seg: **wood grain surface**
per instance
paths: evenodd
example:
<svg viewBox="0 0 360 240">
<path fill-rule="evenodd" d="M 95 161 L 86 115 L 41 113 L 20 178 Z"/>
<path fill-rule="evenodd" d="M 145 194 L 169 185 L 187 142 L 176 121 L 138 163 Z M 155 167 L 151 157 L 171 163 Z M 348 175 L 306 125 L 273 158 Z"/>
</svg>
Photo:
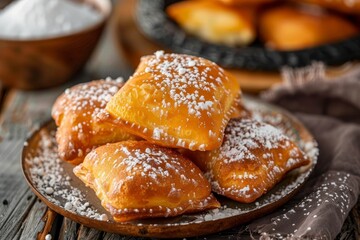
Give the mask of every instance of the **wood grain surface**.
<svg viewBox="0 0 360 240">
<path fill-rule="evenodd" d="M 112 66 L 119 66 L 111 69 L 111 76 L 116 78 L 116 74 L 129 74 L 129 68 L 124 63 L 124 59 L 115 51 L 116 45 L 110 40 L 114 38 L 111 34 L 102 40 L 102 44 L 93 57 L 91 62 L 86 70 L 75 77 L 73 81 L 59 87 L 40 91 L 21 91 L 14 89 L 5 89 L 0 86 L 0 202 L 0 240 L 25 239 L 44 239 L 49 232 L 54 239 L 95 239 L 118 240 L 142 239 L 103 232 L 82 226 L 51 211 L 40 201 L 36 198 L 27 185 L 20 169 L 20 156 L 24 141 L 28 134 L 50 118 L 50 110 L 55 99 L 63 90 L 73 84 L 98 78 L 104 74 L 104 70 Z M 356 207 L 352 210 L 345 222 L 342 231 L 336 239 L 360 239 L 360 221 L 359 216 L 360 202 Z M 245 231 L 243 225 L 233 229 L 206 237 L 198 237 L 194 239 L 250 239 L 250 235 Z"/>
</svg>

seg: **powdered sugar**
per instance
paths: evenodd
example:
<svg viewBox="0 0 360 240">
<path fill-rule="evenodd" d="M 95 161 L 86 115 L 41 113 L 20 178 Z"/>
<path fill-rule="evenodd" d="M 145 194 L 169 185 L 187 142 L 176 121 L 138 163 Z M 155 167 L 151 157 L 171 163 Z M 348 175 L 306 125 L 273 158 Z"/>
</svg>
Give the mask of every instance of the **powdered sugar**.
<svg viewBox="0 0 360 240">
<path fill-rule="evenodd" d="M 198 185 L 197 180 L 188 176 L 194 173 L 194 165 L 187 174 L 185 166 L 181 165 L 185 160 L 180 160 L 178 155 L 167 151 L 161 148 L 157 148 L 152 145 L 143 149 L 141 148 L 135 149 L 124 144 L 122 147 L 112 152 L 112 150 L 108 150 L 110 154 L 104 153 L 100 158 L 94 151 L 87 157 L 94 160 L 95 158 L 94 165 L 103 165 L 109 158 L 114 158 L 112 171 L 122 172 L 127 175 L 127 178 L 132 178 L 140 172 L 142 177 L 149 177 L 149 181 L 145 183 L 148 186 L 154 183 L 162 185 L 165 181 L 165 179 L 174 178 L 178 177 L 182 179 L 182 183 L 193 183 L 194 185 Z M 181 192 L 181 189 L 175 188 L 175 184 L 172 184 L 170 192 Z M 119 158 L 114 157 L 121 153 L 126 155 L 125 157 Z"/>
<path fill-rule="evenodd" d="M 30 39 L 51 37 L 70 33 L 87 27 L 96 24 L 103 18 L 100 13 L 91 8 L 88 4 L 82 4 L 77 1 L 65 0 L 16 0 L 0 12 L 0 36 L 8 38 Z"/>
<path fill-rule="evenodd" d="M 41 130 L 40 135 L 41 136 L 37 152 L 32 156 L 30 155 L 26 157 L 26 160 L 30 166 L 30 178 L 31 178 L 35 188 L 49 201 L 63 208 L 68 211 L 91 218 L 100 219 L 100 215 L 97 209 L 96 209 L 88 203 L 84 193 L 79 189 L 73 186 L 69 173 L 61 166 L 66 163 L 60 159 L 57 153 L 57 146 L 53 132 L 50 133 L 45 130 Z"/>
<path fill-rule="evenodd" d="M 163 89 L 167 89 L 173 102 L 164 103 L 165 106 L 169 104 L 175 107 L 185 105 L 188 109 L 188 114 L 200 117 L 206 110 L 206 113 L 212 115 L 214 110 L 211 108 L 219 102 L 218 96 L 213 96 L 208 99 L 206 92 L 214 91 L 218 88 L 222 88 L 226 94 L 228 92 L 224 86 L 224 82 L 230 81 L 221 68 L 216 67 L 216 71 L 212 70 L 216 65 L 204 59 L 189 56 L 173 54 L 166 54 L 162 51 L 157 51 L 154 55 L 156 57 L 149 57 L 148 65 L 145 69 L 145 73 L 151 73 L 154 79 L 159 81 L 155 83 L 156 87 L 161 90 Z M 213 81 L 213 79 L 219 79 L 219 81 Z M 138 76 L 138 72 L 133 76 Z"/>
<path fill-rule="evenodd" d="M 322 232 L 317 232 L 317 230 L 308 225 L 312 224 L 316 225 L 316 219 L 320 214 L 322 218 L 331 216 L 329 209 L 333 208 L 333 206 L 337 206 L 337 210 L 344 216 L 347 216 L 350 206 L 350 199 L 353 194 L 351 186 L 351 175 L 343 172 L 335 172 L 333 171 L 318 177 L 314 190 L 308 195 L 298 202 L 294 202 L 284 207 L 283 211 L 278 211 L 278 214 L 274 215 L 268 223 L 262 224 L 257 227 L 253 226 L 256 232 L 269 237 L 276 237 L 276 239 L 301 239 L 306 238 L 327 239 L 330 237 Z M 286 229 L 286 232 L 290 232 L 292 234 L 284 235 L 277 235 L 279 230 L 280 229 Z M 296 223 L 302 222 L 308 224 L 301 225 L 300 227 L 294 223 L 294 219 Z"/>
<path fill-rule="evenodd" d="M 159 128 L 154 128 L 152 137 L 154 138 L 152 139 L 159 140 L 161 139 L 161 135 L 163 131 L 163 129 Z"/>
<path fill-rule="evenodd" d="M 231 120 L 226 128 L 225 133 L 225 137 L 223 144 L 220 149 L 221 154 L 220 158 L 225 158 L 230 160 L 227 161 L 240 161 L 244 159 L 249 159 L 256 160 L 257 158 L 254 154 L 253 149 L 265 147 L 265 149 L 270 150 L 276 148 L 278 148 L 280 143 L 286 144 L 287 139 L 285 135 L 283 135 L 281 131 L 268 124 L 264 124 L 251 120 L 247 120 L 245 119 L 240 121 L 238 120 Z"/>
<path fill-rule="evenodd" d="M 88 121 L 80 124 L 91 124 L 92 119 L 97 119 L 99 112 L 103 110 L 110 99 L 120 88 L 122 86 L 123 80 L 122 78 L 118 78 L 114 80 L 110 78 L 106 78 L 105 80 L 94 81 L 89 83 L 80 84 L 70 89 L 66 89 L 63 95 L 58 98 L 59 103 L 58 104 L 59 106 L 63 106 L 63 108 L 54 108 L 52 114 L 55 118 L 62 114 L 66 112 L 80 112 L 86 115 L 91 115 L 90 123 Z M 94 111 L 84 111 L 90 109 Z M 79 126 L 79 131 L 81 131 L 81 126 Z"/>
</svg>

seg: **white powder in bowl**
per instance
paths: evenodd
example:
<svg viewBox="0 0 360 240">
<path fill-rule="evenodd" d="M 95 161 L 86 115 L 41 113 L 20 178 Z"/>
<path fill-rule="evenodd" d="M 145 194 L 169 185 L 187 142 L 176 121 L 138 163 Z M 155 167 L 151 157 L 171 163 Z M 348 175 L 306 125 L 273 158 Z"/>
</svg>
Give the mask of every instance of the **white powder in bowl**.
<svg viewBox="0 0 360 240">
<path fill-rule="evenodd" d="M 72 0 L 16 0 L 0 12 L 0 37 L 6 38 L 27 39 L 35 39 L 52 37 L 66 34 L 77 31 L 95 24 L 101 21 L 103 17 L 100 13 L 87 4 L 83 4 Z"/>
</svg>

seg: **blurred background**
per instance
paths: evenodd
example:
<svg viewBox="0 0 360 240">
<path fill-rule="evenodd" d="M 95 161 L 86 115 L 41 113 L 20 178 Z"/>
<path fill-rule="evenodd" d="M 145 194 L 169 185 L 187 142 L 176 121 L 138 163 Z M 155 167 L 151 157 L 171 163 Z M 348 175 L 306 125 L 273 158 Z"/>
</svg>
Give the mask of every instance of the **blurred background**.
<svg viewBox="0 0 360 240">
<path fill-rule="evenodd" d="M 192 0 L 188 1 L 160 0 L 149 1 L 143 0 L 87 0 L 81 1 L 73 0 L 20 0 L 16 1 L 0 0 L 0 79 L 4 88 L 39 89 L 51 87 L 80 78 L 90 80 L 101 78 L 122 76 L 126 79 L 137 65 L 141 56 L 151 54 L 160 48 L 168 52 L 176 52 L 197 55 L 214 61 L 234 74 L 238 78 L 244 92 L 258 93 L 284 81 L 292 81 L 288 69 L 302 69 L 301 78 L 315 75 L 322 78 L 332 79 L 357 68 L 356 60 L 360 58 L 360 46 L 359 25 L 360 3 L 355 1 L 301 0 Z"/>
</svg>

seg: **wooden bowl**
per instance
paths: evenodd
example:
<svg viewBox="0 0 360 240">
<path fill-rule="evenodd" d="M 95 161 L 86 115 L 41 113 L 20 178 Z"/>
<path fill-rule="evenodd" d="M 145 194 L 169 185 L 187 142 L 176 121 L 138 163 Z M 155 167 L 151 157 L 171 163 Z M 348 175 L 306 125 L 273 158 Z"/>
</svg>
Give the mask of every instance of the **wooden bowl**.
<svg viewBox="0 0 360 240">
<path fill-rule="evenodd" d="M 80 1 L 91 6 L 103 15 L 102 20 L 93 25 L 77 31 L 59 36 L 39 39 L 8 39 L 0 38 L 0 79 L 6 86 L 23 89 L 40 89 L 55 86 L 65 82 L 69 79 L 85 65 L 96 45 L 100 37 L 111 11 L 111 4 L 110 0 L 73 0 Z"/>
</svg>

